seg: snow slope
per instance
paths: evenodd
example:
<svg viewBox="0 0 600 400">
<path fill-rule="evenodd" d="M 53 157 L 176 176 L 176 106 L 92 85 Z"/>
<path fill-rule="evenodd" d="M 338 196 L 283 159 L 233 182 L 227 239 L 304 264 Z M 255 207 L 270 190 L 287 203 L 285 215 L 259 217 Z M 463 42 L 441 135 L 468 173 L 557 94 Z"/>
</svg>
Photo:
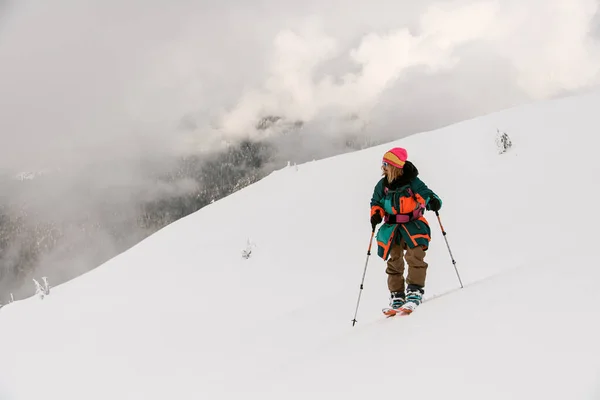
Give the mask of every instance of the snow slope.
<svg viewBox="0 0 600 400">
<path fill-rule="evenodd" d="M 600 399 L 600 292 L 597 287 L 600 277 L 595 248 L 600 217 L 595 202 L 598 192 L 597 133 L 600 126 L 600 92 L 511 109 L 358 152 L 286 168 L 167 227 L 93 271 L 52 290 L 43 301 L 33 298 L 10 304 L 0 310 L 0 400 L 59 399 L 203 399 L 232 398 L 236 393 L 258 398 L 372 398 L 376 395 L 425 399 Z M 384 319 L 379 310 L 388 303 L 384 262 L 374 254 L 370 257 L 356 327 L 351 327 L 370 235 L 369 200 L 380 173 L 381 156 L 391 146 L 404 146 L 420 171 L 420 177 L 445 201 L 440 214 L 465 287 L 458 290 L 459 284 L 434 213 L 426 213 L 434 234 L 427 258 L 429 269 L 426 301 L 412 317 Z M 494 139 L 497 128 L 508 133 L 514 145 L 509 153 L 498 155 Z M 241 257 L 244 249 L 253 250 L 249 259 Z"/>
</svg>

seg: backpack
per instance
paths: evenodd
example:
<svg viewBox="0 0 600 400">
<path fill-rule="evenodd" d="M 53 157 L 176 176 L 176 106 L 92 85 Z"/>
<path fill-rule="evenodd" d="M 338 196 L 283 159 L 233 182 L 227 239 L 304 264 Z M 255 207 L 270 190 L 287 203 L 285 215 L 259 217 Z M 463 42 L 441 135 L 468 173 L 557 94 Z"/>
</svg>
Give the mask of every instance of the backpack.
<svg viewBox="0 0 600 400">
<path fill-rule="evenodd" d="M 384 187 L 384 192 L 386 199 L 384 209 L 386 212 L 384 222 L 391 224 L 401 224 L 416 220 L 422 217 L 425 211 L 425 201 L 421 195 L 413 192 L 409 184 L 408 184 L 394 190 Z M 392 195 L 391 196 L 388 201 L 388 195 Z"/>
</svg>

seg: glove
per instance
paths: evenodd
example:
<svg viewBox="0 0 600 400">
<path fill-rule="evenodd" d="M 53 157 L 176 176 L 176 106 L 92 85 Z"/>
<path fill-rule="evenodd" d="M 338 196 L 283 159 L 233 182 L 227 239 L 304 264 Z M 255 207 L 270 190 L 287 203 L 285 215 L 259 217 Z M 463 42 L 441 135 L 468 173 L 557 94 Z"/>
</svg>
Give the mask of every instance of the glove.
<svg viewBox="0 0 600 400">
<path fill-rule="evenodd" d="M 382 222 L 382 217 L 380 213 L 378 211 L 371 216 L 370 220 L 373 230 L 375 230 L 376 226 L 380 223 Z"/>
<path fill-rule="evenodd" d="M 429 210 L 436 212 L 440 210 L 441 208 L 441 201 L 437 196 L 433 196 L 429 201 L 426 208 Z"/>
</svg>

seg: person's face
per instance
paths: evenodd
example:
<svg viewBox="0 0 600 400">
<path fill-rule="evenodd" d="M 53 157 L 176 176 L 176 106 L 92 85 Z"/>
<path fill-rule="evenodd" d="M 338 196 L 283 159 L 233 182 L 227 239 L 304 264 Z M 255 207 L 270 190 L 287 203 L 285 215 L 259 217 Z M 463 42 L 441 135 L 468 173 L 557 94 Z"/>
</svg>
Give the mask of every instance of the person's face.
<svg viewBox="0 0 600 400">
<path fill-rule="evenodd" d="M 389 170 L 389 165 L 386 161 L 382 162 L 382 167 L 381 167 L 383 171 L 387 174 Z"/>
</svg>

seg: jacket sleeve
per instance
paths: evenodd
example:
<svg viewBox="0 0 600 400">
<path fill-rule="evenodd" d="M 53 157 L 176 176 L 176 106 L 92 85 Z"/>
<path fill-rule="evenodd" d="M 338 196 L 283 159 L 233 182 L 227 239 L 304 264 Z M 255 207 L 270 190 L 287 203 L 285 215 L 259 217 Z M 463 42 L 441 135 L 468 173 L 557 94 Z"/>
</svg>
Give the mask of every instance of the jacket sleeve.
<svg viewBox="0 0 600 400">
<path fill-rule="evenodd" d="M 421 195 L 425 201 L 426 207 L 432 198 L 437 198 L 441 206 L 442 200 L 432 190 L 428 188 L 426 184 L 418 178 L 414 178 L 414 179 L 411 183 L 412 190 L 416 193 Z"/>
<path fill-rule="evenodd" d="M 383 177 L 375 186 L 370 204 L 371 206 L 371 211 L 370 216 L 374 215 L 376 212 L 380 212 L 381 216 L 383 217 L 385 213 L 383 207 L 383 199 L 385 194 L 384 192 Z"/>
</svg>

